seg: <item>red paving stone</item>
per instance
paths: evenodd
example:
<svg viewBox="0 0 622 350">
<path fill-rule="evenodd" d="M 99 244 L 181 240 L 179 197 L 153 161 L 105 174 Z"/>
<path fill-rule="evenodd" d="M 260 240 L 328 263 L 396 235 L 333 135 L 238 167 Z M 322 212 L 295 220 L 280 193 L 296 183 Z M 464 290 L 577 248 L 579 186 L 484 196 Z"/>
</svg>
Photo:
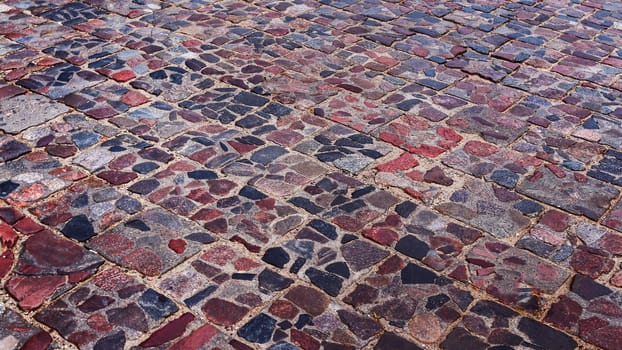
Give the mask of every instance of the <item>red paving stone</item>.
<svg viewBox="0 0 622 350">
<path fill-rule="evenodd" d="M 5 0 L 0 5 L 0 349 L 77 349 L 444 349 L 622 349 L 622 39 L 620 2 L 593 0 L 397 1 L 383 0 L 214 0 L 134 1 Z"/>
</svg>

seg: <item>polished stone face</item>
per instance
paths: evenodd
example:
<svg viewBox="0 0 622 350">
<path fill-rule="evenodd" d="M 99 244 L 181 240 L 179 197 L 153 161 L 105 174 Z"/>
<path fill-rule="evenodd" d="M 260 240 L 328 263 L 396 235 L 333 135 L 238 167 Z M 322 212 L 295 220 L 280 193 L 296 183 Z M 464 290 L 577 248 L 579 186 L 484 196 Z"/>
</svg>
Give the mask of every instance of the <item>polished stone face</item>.
<svg viewBox="0 0 622 350">
<path fill-rule="evenodd" d="M 465 1 L 381 0 L 78 0 L 6 0 L 0 2 L 0 347 L 6 349 L 342 349 L 621 349 L 622 339 L 622 8 L 618 1 L 520 0 Z"/>
</svg>

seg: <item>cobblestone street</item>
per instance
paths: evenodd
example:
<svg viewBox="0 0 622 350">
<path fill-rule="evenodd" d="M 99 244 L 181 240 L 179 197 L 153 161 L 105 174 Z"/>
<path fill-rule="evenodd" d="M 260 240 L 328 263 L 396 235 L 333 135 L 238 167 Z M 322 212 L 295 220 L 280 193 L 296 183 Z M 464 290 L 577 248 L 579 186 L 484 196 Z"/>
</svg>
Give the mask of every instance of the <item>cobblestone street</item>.
<svg viewBox="0 0 622 350">
<path fill-rule="evenodd" d="M 622 349 L 622 4 L 621 0 L 80 0 L 0 0 L 0 350 L 91 349 L 268 350 L 367 349 L 519 350 Z"/>
</svg>

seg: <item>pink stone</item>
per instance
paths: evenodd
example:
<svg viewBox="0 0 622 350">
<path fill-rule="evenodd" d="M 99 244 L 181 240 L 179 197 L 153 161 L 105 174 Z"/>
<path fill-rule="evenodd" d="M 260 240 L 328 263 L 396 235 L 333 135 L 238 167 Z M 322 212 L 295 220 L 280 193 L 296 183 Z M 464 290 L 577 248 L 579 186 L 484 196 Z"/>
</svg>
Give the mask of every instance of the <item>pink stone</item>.
<svg viewBox="0 0 622 350">
<path fill-rule="evenodd" d="M 45 299 L 51 295 L 60 287 L 66 283 L 66 277 L 55 275 L 49 276 L 39 276 L 35 277 L 17 276 L 13 277 L 7 282 L 6 287 L 7 291 L 18 301 L 18 305 L 23 309 L 27 311 L 35 309 L 41 305 Z"/>
<path fill-rule="evenodd" d="M 600 247 L 615 255 L 622 256 L 622 235 L 617 234 L 613 233 L 608 233 L 601 239 L 599 243 Z"/>
<path fill-rule="evenodd" d="M 397 241 L 399 237 L 397 233 L 392 230 L 383 228 L 371 228 L 373 229 L 363 230 L 362 235 L 377 242 L 384 245 L 390 246 L 393 242 Z"/>
<path fill-rule="evenodd" d="M 226 326 L 231 326 L 239 321 L 248 313 L 249 309 L 230 302 L 225 300 L 215 298 L 207 301 L 201 309 L 209 320 L 216 324 Z"/>
<path fill-rule="evenodd" d="M 177 319 L 173 320 L 163 327 L 154 332 L 149 338 L 139 345 L 144 348 L 155 347 L 162 345 L 175 339 L 183 335 L 186 329 L 187 325 L 196 318 L 190 313 L 185 313 Z"/>
<path fill-rule="evenodd" d="M 297 316 L 299 311 L 295 305 L 288 301 L 284 300 L 277 300 L 270 306 L 269 311 L 271 314 L 283 319 L 293 320 Z"/>
<path fill-rule="evenodd" d="M 439 318 L 433 314 L 429 313 L 422 313 L 414 316 L 408 323 L 408 329 L 410 334 L 419 341 L 426 343 L 434 343 L 439 340 L 443 332 Z"/>
<path fill-rule="evenodd" d="M 200 348 L 211 340 L 213 336 L 217 334 L 218 330 L 212 326 L 208 324 L 206 324 L 192 332 L 192 333 L 175 344 L 167 350 L 196 350 Z"/>
<path fill-rule="evenodd" d="M 540 223 L 545 225 L 558 232 L 563 232 L 568 226 L 570 218 L 569 215 L 557 210 L 552 209 L 544 213 L 544 214 L 540 220 Z"/>
<path fill-rule="evenodd" d="M 404 152 L 397 158 L 386 163 L 378 165 L 377 169 L 384 172 L 393 172 L 401 170 L 407 170 L 417 166 L 419 163 L 410 153 Z"/>
<path fill-rule="evenodd" d="M 478 141 L 468 141 L 464 146 L 464 151 L 470 154 L 482 157 L 486 157 L 491 155 L 497 152 L 498 148 L 494 145 L 493 145 Z"/>
<path fill-rule="evenodd" d="M 169 241 L 168 246 L 173 251 L 178 254 L 182 254 L 185 250 L 187 245 L 186 241 L 182 239 L 174 239 Z"/>
<path fill-rule="evenodd" d="M 49 347 L 52 342 L 52 337 L 46 332 L 40 331 L 27 340 L 22 346 L 19 350 L 45 350 Z"/>
<path fill-rule="evenodd" d="M 135 78 L 136 77 L 133 71 L 129 70 L 125 70 L 118 72 L 111 75 L 111 78 L 119 82 L 125 82 Z"/>
</svg>

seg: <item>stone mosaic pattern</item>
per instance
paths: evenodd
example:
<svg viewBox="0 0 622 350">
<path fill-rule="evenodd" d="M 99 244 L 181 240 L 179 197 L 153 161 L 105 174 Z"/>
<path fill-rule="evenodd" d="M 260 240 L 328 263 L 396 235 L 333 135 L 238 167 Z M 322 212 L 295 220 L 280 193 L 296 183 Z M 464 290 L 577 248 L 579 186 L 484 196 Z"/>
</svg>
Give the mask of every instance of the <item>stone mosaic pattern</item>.
<svg viewBox="0 0 622 350">
<path fill-rule="evenodd" d="M 622 29 L 622 6 L 605 0 L 458 0 L 436 1 L 406 0 L 112 0 L 7 0 L 0 3 L 0 349 L 169 349 L 173 350 L 320 349 L 618 349 L 622 347 Z"/>
</svg>

